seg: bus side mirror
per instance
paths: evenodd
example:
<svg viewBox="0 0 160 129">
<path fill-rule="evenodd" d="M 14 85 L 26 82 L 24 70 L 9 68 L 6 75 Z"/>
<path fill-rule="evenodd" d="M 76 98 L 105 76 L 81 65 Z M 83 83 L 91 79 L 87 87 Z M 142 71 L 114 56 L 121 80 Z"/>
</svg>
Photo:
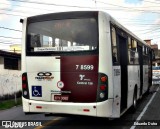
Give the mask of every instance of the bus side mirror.
<svg viewBox="0 0 160 129">
<path fill-rule="evenodd" d="M 20 19 L 20 23 L 23 23 L 24 20 L 22 19 Z"/>
</svg>

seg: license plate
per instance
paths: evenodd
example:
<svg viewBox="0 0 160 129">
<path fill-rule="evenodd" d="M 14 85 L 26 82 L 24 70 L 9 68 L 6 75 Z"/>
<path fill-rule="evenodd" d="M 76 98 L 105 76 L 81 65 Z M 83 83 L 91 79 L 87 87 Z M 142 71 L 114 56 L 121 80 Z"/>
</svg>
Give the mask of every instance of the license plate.
<svg viewBox="0 0 160 129">
<path fill-rule="evenodd" d="M 54 95 L 54 100 L 59 101 L 68 101 L 69 100 L 69 96 L 67 95 Z"/>
</svg>

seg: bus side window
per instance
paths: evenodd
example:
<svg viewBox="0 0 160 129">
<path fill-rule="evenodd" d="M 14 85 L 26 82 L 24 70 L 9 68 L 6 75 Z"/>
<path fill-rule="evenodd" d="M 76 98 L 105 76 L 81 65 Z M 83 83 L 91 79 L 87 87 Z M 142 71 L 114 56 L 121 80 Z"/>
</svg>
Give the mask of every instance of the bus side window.
<svg viewBox="0 0 160 129">
<path fill-rule="evenodd" d="M 111 29 L 112 33 L 111 32 L 112 36 L 111 35 L 112 39 L 112 59 L 114 64 L 117 63 L 118 63 L 118 58 L 117 54 L 118 54 L 117 48 L 116 35 L 116 31 L 114 27 L 112 25 Z"/>
<path fill-rule="evenodd" d="M 131 49 L 136 52 L 137 52 L 137 41 L 136 40 L 132 40 L 132 48 Z"/>
<path fill-rule="evenodd" d="M 137 51 L 137 41 L 133 39 L 132 40 L 129 36 L 128 39 L 128 54 L 129 60 L 129 64 L 139 64 L 139 55 Z"/>
<path fill-rule="evenodd" d="M 43 42 L 42 46 L 45 47 L 49 47 L 53 46 L 53 41 L 52 37 L 44 35 L 42 37 L 43 40 L 42 44 Z"/>
<path fill-rule="evenodd" d="M 143 63 L 144 65 L 148 65 L 149 63 L 149 57 L 148 48 L 145 46 L 143 46 Z"/>
<path fill-rule="evenodd" d="M 134 54 L 134 53 L 131 48 L 132 48 L 131 41 L 131 37 L 128 37 L 128 59 L 129 57 L 128 61 L 129 59 L 129 64 L 133 64 L 134 60 L 133 56 Z"/>
<path fill-rule="evenodd" d="M 30 37 L 31 43 L 31 47 L 41 47 L 40 36 L 40 34 L 31 34 Z"/>
<path fill-rule="evenodd" d="M 147 54 L 146 53 L 146 50 L 144 45 L 143 47 L 143 55 Z"/>
</svg>

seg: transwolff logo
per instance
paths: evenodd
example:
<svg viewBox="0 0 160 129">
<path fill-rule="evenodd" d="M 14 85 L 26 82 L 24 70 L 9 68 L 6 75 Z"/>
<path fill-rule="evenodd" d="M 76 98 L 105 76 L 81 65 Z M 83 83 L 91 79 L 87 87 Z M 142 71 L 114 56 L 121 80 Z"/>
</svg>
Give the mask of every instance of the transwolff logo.
<svg viewBox="0 0 160 129">
<path fill-rule="evenodd" d="M 34 78 L 40 81 L 45 80 L 50 81 L 54 79 L 54 77 L 53 77 L 51 72 L 39 72 L 38 74 L 37 72 L 37 77 Z"/>
</svg>

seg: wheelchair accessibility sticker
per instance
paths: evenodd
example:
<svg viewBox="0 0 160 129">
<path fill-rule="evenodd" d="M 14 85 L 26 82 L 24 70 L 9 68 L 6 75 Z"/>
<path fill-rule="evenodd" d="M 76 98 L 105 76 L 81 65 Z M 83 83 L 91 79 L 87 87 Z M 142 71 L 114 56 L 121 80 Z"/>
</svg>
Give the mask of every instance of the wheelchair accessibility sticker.
<svg viewBox="0 0 160 129">
<path fill-rule="evenodd" d="M 35 97 L 42 97 L 42 87 L 40 86 L 32 86 L 32 96 Z"/>
</svg>

